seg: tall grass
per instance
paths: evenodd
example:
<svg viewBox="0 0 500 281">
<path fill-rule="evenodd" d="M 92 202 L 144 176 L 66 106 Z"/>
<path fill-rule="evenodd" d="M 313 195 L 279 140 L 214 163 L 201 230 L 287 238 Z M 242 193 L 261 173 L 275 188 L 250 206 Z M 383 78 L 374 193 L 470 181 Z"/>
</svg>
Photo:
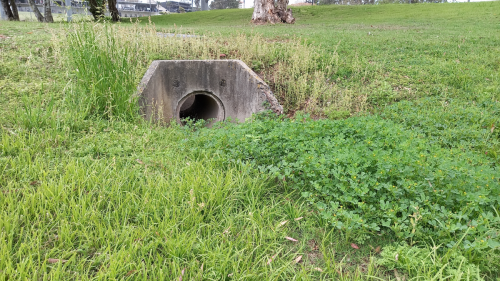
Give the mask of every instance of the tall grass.
<svg viewBox="0 0 500 281">
<path fill-rule="evenodd" d="M 316 47 L 309 46 L 298 38 L 278 42 L 266 39 L 257 33 L 249 35 L 239 34 L 226 37 L 211 35 L 192 37 L 173 36 L 158 32 L 154 25 L 141 26 L 137 24 L 129 25 L 91 24 L 72 24 L 67 33 L 66 40 L 61 42 L 57 39 L 57 45 L 65 46 L 68 64 L 74 71 L 80 89 L 79 93 L 71 98 L 72 103 L 89 115 L 103 116 L 107 118 L 120 117 L 126 119 L 130 119 L 137 115 L 135 88 L 152 60 L 165 59 L 191 60 L 196 59 L 213 60 L 222 59 L 241 59 L 268 82 L 287 112 L 292 112 L 300 109 L 321 115 L 333 110 L 347 112 L 359 111 L 364 108 L 351 92 L 342 92 L 335 88 L 335 83 L 330 83 L 327 78 L 336 72 L 337 54 L 326 56 Z M 177 29 L 173 33 L 178 34 L 183 30 Z"/>
<path fill-rule="evenodd" d="M 132 94 L 136 86 L 137 67 L 137 52 L 140 46 L 136 44 L 122 44 L 115 35 L 113 27 L 106 25 L 94 25 L 82 23 L 76 31 L 68 33 L 66 51 L 69 62 L 75 73 L 78 90 L 70 98 L 72 105 L 78 107 L 75 111 L 82 112 L 85 116 L 92 115 L 110 119 L 115 118 L 132 119 L 136 118 L 138 110 L 137 103 Z"/>
</svg>

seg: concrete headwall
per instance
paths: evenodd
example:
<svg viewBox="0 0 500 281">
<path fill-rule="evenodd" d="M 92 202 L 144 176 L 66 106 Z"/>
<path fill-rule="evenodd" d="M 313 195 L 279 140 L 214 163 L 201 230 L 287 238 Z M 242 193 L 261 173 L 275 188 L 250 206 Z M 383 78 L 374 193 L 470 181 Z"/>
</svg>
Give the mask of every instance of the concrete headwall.
<svg viewBox="0 0 500 281">
<path fill-rule="evenodd" d="M 150 120 L 167 122 L 172 119 L 177 120 L 180 124 L 182 116 L 192 114 L 188 111 L 199 111 L 200 118 L 210 117 L 220 121 L 230 118 L 237 119 L 241 122 L 250 117 L 254 113 L 268 109 L 272 110 L 277 113 L 282 113 L 282 109 L 266 83 L 247 66 L 239 60 L 214 60 L 204 61 L 200 60 L 190 61 L 177 60 L 179 61 L 154 61 L 143 78 L 139 86 L 140 104 L 144 118 Z"/>
</svg>

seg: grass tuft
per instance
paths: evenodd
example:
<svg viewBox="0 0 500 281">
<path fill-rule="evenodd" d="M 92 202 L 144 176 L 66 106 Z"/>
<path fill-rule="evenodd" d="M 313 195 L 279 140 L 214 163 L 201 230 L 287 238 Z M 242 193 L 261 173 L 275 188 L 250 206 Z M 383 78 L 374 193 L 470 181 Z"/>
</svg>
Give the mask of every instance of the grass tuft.
<svg viewBox="0 0 500 281">
<path fill-rule="evenodd" d="M 107 25 L 94 25 L 86 23 L 71 25 L 74 32 L 68 32 L 67 46 L 65 50 L 70 66 L 74 71 L 78 90 L 69 95 L 68 100 L 76 112 L 80 112 L 84 117 L 93 116 L 110 119 L 135 120 L 138 114 L 137 98 L 133 95 L 137 84 L 136 66 L 138 62 L 136 54 L 141 45 L 135 44 L 122 44 L 114 33 L 114 27 Z"/>
</svg>

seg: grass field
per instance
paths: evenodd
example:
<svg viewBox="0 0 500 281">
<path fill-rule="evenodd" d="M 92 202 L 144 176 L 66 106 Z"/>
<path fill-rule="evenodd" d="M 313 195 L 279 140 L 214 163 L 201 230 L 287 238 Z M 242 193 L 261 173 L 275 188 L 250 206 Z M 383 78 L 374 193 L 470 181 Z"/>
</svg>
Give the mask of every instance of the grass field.
<svg viewBox="0 0 500 281">
<path fill-rule="evenodd" d="M 472 5 L 465 4 L 423 5 L 406 8 L 398 5 L 357 7 L 351 6 L 323 6 L 294 8 L 297 24 L 292 26 L 253 26 L 249 24 L 251 9 L 234 11 L 230 13 L 223 11 L 214 11 L 206 12 L 206 17 L 194 14 L 153 17 L 152 21 L 159 27 L 172 28 L 173 24 L 184 32 L 227 34 L 237 32 L 249 34 L 258 33 L 270 38 L 279 38 L 283 40 L 292 37 L 298 37 L 322 49 L 328 54 L 338 53 L 337 71 L 332 79 L 340 78 L 337 87 L 342 90 L 355 92 L 359 95 L 364 95 L 372 105 L 384 105 L 398 100 L 445 94 L 449 97 L 471 96 L 479 92 L 498 93 L 499 52 L 498 48 L 500 38 L 498 34 L 500 17 L 497 2 L 485 2 Z"/>
<path fill-rule="evenodd" d="M 225 10 L 161 16 L 141 19 L 141 23 L 101 24 L 42 24 L 31 22 L 0 22 L 0 280 L 29 279 L 89 279 L 244 280 L 498 280 L 500 276 L 500 45 L 500 2 L 402 5 L 293 7 L 296 25 L 252 26 L 249 22 L 252 10 Z M 137 107 L 127 101 L 152 59 L 218 59 L 221 54 L 244 61 L 269 83 L 286 110 L 286 119 L 262 115 L 243 125 L 222 124 L 223 129 L 207 129 L 199 125 L 162 127 L 142 121 L 135 114 Z M 157 37 L 156 32 L 194 33 L 201 36 L 191 40 Z"/>
</svg>

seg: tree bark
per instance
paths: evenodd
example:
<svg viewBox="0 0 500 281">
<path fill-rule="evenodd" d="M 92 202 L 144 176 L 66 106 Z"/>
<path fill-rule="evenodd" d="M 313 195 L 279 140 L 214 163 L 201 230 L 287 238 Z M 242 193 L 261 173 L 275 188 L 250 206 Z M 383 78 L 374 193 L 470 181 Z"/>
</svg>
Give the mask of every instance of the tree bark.
<svg viewBox="0 0 500 281">
<path fill-rule="evenodd" d="M 9 21 L 14 21 L 15 19 L 11 9 L 9 5 L 9 0 L 0 0 L 1 3 L 5 13 Z"/>
<path fill-rule="evenodd" d="M 252 22 L 256 24 L 271 23 L 275 23 L 280 22 L 280 18 L 278 16 L 275 11 L 274 0 L 255 0 L 254 3 L 254 9 L 252 17 Z"/>
<path fill-rule="evenodd" d="M 95 20 L 100 20 L 102 17 L 103 19 L 104 13 L 103 8 L 98 1 L 99 0 L 89 0 L 89 6 L 90 6 L 89 10 L 93 16 Z"/>
<path fill-rule="evenodd" d="M 289 2 L 288 0 L 277 0 L 276 10 L 277 10 L 278 15 L 283 23 L 293 24 L 295 22 L 295 18 L 292 16 L 292 12 L 291 9 L 287 9 L 287 6 Z"/>
<path fill-rule="evenodd" d="M 45 20 L 45 19 L 36 6 L 35 1 L 36 0 L 28 0 L 28 2 L 30 5 L 31 10 L 32 10 L 35 15 L 36 19 L 40 22 L 44 22 Z"/>
<path fill-rule="evenodd" d="M 53 19 L 51 11 L 50 2 L 50 0 L 44 0 L 44 14 L 45 22 L 49 23 L 53 23 Z"/>
<path fill-rule="evenodd" d="M 44 16 L 42 15 L 36 6 L 34 0 L 28 0 L 28 2 L 32 11 L 33 11 L 36 17 L 39 22 L 44 22 L 45 20 Z"/>
<path fill-rule="evenodd" d="M 15 0 L 10 0 L 10 4 L 13 16 L 15 21 L 19 21 L 20 20 L 17 6 L 15 2 Z"/>
<path fill-rule="evenodd" d="M 108 9 L 109 9 L 112 20 L 112 21 L 117 22 L 118 22 L 120 18 L 118 10 L 116 6 L 117 2 L 116 0 L 108 0 Z"/>
<path fill-rule="evenodd" d="M 271 23 L 275 24 L 280 22 L 292 24 L 296 21 L 293 17 L 291 9 L 287 9 L 288 0 L 278 0 L 275 7 L 274 0 L 255 0 L 254 5 L 254 11 L 252 17 L 252 22 L 256 24 Z"/>
</svg>

